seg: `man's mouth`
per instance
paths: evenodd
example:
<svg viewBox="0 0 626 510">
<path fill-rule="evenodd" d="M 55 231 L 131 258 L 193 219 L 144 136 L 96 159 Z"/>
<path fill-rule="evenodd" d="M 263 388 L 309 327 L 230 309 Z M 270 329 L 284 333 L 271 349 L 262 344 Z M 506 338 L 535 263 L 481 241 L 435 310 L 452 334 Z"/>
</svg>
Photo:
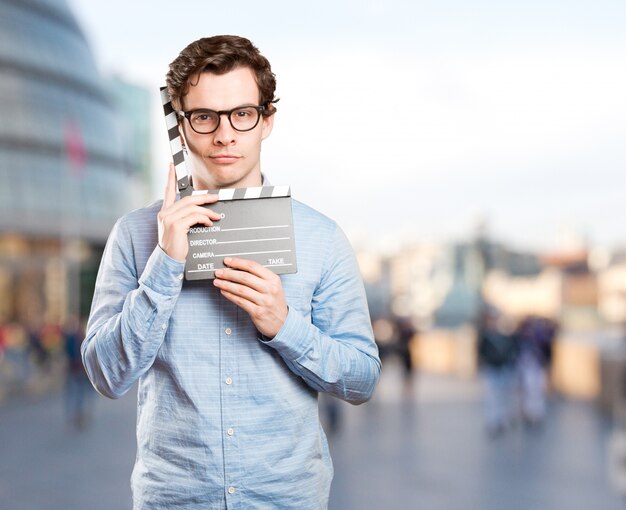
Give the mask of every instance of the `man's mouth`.
<svg viewBox="0 0 626 510">
<path fill-rule="evenodd" d="M 218 153 L 216 154 L 212 154 L 208 156 L 211 161 L 218 163 L 224 164 L 233 163 L 237 161 L 241 156 L 231 154 L 223 153 Z"/>
</svg>

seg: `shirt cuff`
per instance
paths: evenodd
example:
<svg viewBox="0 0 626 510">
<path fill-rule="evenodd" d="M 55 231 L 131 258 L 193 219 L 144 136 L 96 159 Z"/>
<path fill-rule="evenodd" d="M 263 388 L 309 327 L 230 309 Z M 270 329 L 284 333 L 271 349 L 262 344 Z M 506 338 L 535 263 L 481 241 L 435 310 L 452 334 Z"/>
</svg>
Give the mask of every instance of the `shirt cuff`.
<svg viewBox="0 0 626 510">
<path fill-rule="evenodd" d="M 308 330 L 310 323 L 294 309 L 290 306 L 286 321 L 275 337 L 271 339 L 261 335 L 261 339 L 269 346 L 273 348 L 278 352 L 286 359 L 297 360 L 304 354 L 307 345 Z"/>
<path fill-rule="evenodd" d="M 184 269 L 185 263 L 175 260 L 168 255 L 157 245 L 148 260 L 145 268 L 138 282 L 160 294 L 173 296 L 179 293 L 181 288 L 184 277 Z"/>
</svg>

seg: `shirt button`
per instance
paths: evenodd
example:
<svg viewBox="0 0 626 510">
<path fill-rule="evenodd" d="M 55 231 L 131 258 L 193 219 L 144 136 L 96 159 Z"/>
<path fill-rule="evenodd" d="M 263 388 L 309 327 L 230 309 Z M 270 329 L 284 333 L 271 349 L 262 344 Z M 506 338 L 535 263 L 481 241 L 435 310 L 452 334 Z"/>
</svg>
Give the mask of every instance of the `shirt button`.
<svg viewBox="0 0 626 510">
<path fill-rule="evenodd" d="M 166 322 L 165 324 L 164 322 L 161 326 L 162 331 L 163 330 L 166 330 L 167 326 Z"/>
<path fill-rule="evenodd" d="M 227 385 L 231 385 L 233 381 L 231 377 L 227 377 L 225 380 L 225 382 Z"/>
<path fill-rule="evenodd" d="M 179 274 L 178 277 L 179 280 L 182 280 L 184 278 L 184 274 Z"/>
<path fill-rule="evenodd" d="M 233 436 L 234 434 L 234 430 L 233 428 L 229 428 L 227 431 L 227 433 L 229 436 Z"/>
<path fill-rule="evenodd" d="M 225 330 L 225 334 L 227 335 L 231 335 L 232 332 L 231 328 L 226 328 Z"/>
<path fill-rule="evenodd" d="M 233 488 L 232 486 L 228 488 L 228 493 L 230 494 L 234 494 L 236 490 L 234 486 Z"/>
</svg>

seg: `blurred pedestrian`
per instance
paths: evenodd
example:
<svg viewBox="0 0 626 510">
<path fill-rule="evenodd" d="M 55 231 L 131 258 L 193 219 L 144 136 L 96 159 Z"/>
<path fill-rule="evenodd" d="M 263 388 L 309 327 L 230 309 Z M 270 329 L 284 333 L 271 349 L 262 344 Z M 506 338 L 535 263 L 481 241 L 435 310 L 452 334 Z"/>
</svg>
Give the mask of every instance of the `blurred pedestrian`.
<svg viewBox="0 0 626 510">
<path fill-rule="evenodd" d="M 556 323 L 542 317 L 530 316 L 522 320 L 516 332 L 519 345 L 519 355 L 517 365 L 517 372 L 519 384 L 522 418 L 527 425 L 536 426 L 543 422 L 546 412 L 547 374 L 551 362 L 553 341 L 557 331 Z"/>
<path fill-rule="evenodd" d="M 386 316 L 381 316 L 372 321 L 372 327 L 375 341 L 378 347 L 379 355 L 382 362 L 389 356 L 395 353 L 398 340 L 398 332 L 396 322 Z"/>
<path fill-rule="evenodd" d="M 495 307 L 488 306 L 480 320 L 478 328 L 478 349 L 479 361 L 485 381 L 485 418 L 487 431 L 492 437 L 500 434 L 513 423 L 514 409 L 515 374 L 516 362 L 519 352 L 517 341 L 509 318 L 505 316 Z"/>
<path fill-rule="evenodd" d="M 92 399 L 94 391 L 85 371 L 81 356 L 81 345 L 85 338 L 83 322 L 75 317 L 71 317 L 66 323 L 63 329 L 64 348 L 67 362 L 65 385 L 65 409 L 68 422 L 77 429 L 83 429 L 88 425 L 91 419 L 91 413 Z"/>
<path fill-rule="evenodd" d="M 402 364 L 404 375 L 404 388 L 407 393 L 413 391 L 414 375 L 414 365 L 412 355 L 413 345 L 416 340 L 416 329 L 411 318 L 407 316 L 398 316 L 395 320 L 397 335 L 397 351 Z"/>
<path fill-rule="evenodd" d="M 44 332 L 44 328 L 38 319 L 34 320 L 29 320 L 26 327 L 28 342 L 28 347 L 30 355 L 39 374 L 48 370 L 50 357 L 48 352 L 44 345 L 42 332 Z"/>
<path fill-rule="evenodd" d="M 33 369 L 31 361 L 29 338 L 28 334 L 24 327 L 18 322 L 10 322 L 4 328 L 4 335 L 6 372 L 8 372 L 8 379 L 21 385 L 27 384 L 30 380 L 33 374 Z"/>
<path fill-rule="evenodd" d="M 342 416 L 341 405 L 341 401 L 338 399 L 328 394 L 322 393 L 319 397 L 320 419 L 328 436 L 333 436 L 337 434 L 340 428 Z"/>
<path fill-rule="evenodd" d="M 0 365 L 1 365 L 4 358 L 4 353 L 6 348 L 8 333 L 8 329 L 4 324 L 0 324 Z"/>
</svg>

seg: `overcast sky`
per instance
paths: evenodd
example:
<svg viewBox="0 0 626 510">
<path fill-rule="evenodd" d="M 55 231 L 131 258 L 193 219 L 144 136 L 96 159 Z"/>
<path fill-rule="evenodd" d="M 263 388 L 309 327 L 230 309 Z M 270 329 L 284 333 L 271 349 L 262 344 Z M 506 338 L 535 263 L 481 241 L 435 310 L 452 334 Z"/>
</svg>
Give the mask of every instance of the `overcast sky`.
<svg viewBox="0 0 626 510">
<path fill-rule="evenodd" d="M 516 248 L 552 250 L 581 234 L 595 245 L 626 246 L 626 4 L 621 0 L 548 0 L 316 1 L 307 3 L 288 1 L 172 1 L 69 0 L 103 72 L 114 73 L 154 91 L 156 197 L 161 192 L 170 155 L 157 94 L 169 64 L 186 44 L 202 36 L 231 33 L 249 37 L 269 59 L 277 76 L 279 102 L 274 131 L 263 147 L 262 169 L 274 184 L 291 184 L 293 196 L 337 220 L 357 244 L 371 238 L 372 246 L 397 246 L 397 242 L 466 239 L 477 222 L 485 219 L 492 236 Z"/>
</svg>

